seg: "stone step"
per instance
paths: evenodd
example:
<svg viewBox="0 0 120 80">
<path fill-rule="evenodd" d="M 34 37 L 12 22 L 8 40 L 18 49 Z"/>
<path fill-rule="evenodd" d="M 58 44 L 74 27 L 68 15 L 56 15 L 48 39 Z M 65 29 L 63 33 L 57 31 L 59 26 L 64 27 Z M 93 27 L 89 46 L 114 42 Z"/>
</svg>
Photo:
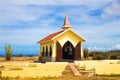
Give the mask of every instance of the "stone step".
<svg viewBox="0 0 120 80">
<path fill-rule="evenodd" d="M 82 69 L 80 72 L 92 73 L 94 73 L 94 71 L 84 71 L 86 70 L 82 71 Z"/>
<path fill-rule="evenodd" d="M 79 70 L 85 70 L 85 68 L 76 68 Z"/>
</svg>

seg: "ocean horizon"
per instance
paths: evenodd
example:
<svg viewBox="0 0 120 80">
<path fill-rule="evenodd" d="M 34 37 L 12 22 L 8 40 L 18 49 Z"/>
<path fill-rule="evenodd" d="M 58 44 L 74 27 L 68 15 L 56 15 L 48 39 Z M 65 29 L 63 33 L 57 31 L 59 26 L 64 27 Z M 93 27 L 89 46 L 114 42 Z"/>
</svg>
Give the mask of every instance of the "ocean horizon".
<svg viewBox="0 0 120 80">
<path fill-rule="evenodd" d="M 26 56 L 39 56 L 40 54 L 40 45 L 38 44 L 11 44 L 11 46 L 13 50 L 12 56 L 21 56 L 19 55 Z M 87 47 L 90 51 L 103 51 L 116 50 L 120 50 L 118 49 L 107 46 L 96 47 L 92 46 L 93 47 L 88 46 Z M 5 50 L 5 45 L 7 44 L 0 44 L 0 56 L 5 56 L 6 55 Z M 86 46 L 84 45 L 83 46 L 84 49 Z"/>
<path fill-rule="evenodd" d="M 12 56 L 21 56 L 19 55 L 26 56 L 38 56 L 40 54 L 39 50 L 40 46 L 36 44 L 30 45 L 17 45 L 11 44 L 11 46 L 13 50 Z M 0 46 L 0 56 L 5 56 L 6 55 L 5 50 L 5 44 L 1 45 Z"/>
</svg>

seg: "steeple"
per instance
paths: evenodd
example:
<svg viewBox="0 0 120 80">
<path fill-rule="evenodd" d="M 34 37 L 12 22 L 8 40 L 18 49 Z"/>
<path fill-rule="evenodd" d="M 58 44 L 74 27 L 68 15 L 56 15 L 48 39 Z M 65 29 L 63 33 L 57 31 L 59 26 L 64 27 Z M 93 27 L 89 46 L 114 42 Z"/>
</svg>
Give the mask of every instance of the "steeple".
<svg viewBox="0 0 120 80">
<path fill-rule="evenodd" d="M 64 22 L 62 29 L 67 29 L 71 28 L 70 23 L 69 25 L 68 15 L 66 13 L 65 17 Z"/>
</svg>

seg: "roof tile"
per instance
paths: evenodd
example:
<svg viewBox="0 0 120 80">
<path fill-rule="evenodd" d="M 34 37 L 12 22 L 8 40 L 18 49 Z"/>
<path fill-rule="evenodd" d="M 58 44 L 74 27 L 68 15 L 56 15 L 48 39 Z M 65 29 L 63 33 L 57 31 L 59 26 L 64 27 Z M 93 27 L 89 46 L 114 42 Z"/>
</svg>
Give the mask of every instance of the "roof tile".
<svg viewBox="0 0 120 80">
<path fill-rule="evenodd" d="M 64 31 L 65 30 L 61 30 L 61 31 L 56 32 L 49 35 L 37 42 L 38 43 L 42 43 L 50 40 L 54 37 L 58 35 Z"/>
</svg>

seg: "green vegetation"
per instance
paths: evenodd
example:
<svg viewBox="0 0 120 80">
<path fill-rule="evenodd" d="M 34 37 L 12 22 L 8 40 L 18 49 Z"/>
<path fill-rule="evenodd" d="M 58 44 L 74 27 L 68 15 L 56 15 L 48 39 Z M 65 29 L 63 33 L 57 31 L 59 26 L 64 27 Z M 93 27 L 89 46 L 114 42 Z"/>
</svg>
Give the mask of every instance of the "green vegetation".
<svg viewBox="0 0 120 80">
<path fill-rule="evenodd" d="M 93 60 L 97 60 L 110 59 L 120 59 L 120 50 L 116 50 L 106 51 L 102 52 L 104 51 L 89 51 L 89 49 L 88 48 L 84 48 L 83 50 L 84 54 L 84 58 L 87 59 L 88 57 L 92 57 Z"/>
<path fill-rule="evenodd" d="M 6 60 L 10 60 L 12 55 L 13 50 L 12 49 L 11 45 L 10 44 L 6 44 L 5 48 L 6 56 Z"/>
<path fill-rule="evenodd" d="M 107 75 L 105 74 L 101 75 L 95 74 L 98 76 L 103 76 L 106 77 L 104 76 L 109 77 L 120 77 L 120 74 L 116 74 L 112 73 L 111 75 Z"/>
<path fill-rule="evenodd" d="M 87 47 L 83 49 L 84 57 L 85 58 L 87 58 L 89 55 L 89 51 Z"/>
</svg>

